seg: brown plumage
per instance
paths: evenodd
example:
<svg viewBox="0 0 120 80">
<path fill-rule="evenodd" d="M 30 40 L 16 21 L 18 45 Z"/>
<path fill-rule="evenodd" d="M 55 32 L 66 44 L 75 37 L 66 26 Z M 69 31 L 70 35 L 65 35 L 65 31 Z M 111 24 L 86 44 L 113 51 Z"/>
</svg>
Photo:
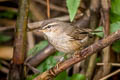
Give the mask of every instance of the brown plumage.
<svg viewBox="0 0 120 80">
<path fill-rule="evenodd" d="M 41 30 L 44 34 L 46 39 L 59 51 L 66 53 L 74 53 L 76 51 L 80 50 L 88 45 L 89 45 L 92 35 L 91 33 L 92 31 L 91 29 L 81 28 L 79 28 L 70 24 L 71 23 L 67 23 L 56 20 L 52 20 L 50 21 L 46 21 L 43 23 L 42 24 L 39 30 L 40 32 Z"/>
</svg>

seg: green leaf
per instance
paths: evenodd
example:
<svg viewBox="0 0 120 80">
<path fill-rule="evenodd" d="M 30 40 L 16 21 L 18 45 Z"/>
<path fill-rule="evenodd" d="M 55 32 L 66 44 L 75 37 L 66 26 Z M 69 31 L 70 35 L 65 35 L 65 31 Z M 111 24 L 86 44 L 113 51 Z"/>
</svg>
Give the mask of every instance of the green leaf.
<svg viewBox="0 0 120 80">
<path fill-rule="evenodd" d="M 120 29 L 120 22 L 117 22 L 110 25 L 110 31 L 111 33 L 115 32 Z M 119 40 L 117 41 L 112 44 L 112 48 L 115 52 L 119 53 L 120 51 L 120 41 Z"/>
<path fill-rule="evenodd" d="M 51 68 L 56 65 L 56 64 L 59 59 L 56 59 L 56 57 L 62 57 L 64 54 L 62 52 L 58 52 L 58 50 L 56 53 L 50 56 L 39 65 L 38 64 L 37 68 L 40 72 L 41 73 Z"/>
<path fill-rule="evenodd" d="M 50 56 L 39 65 L 38 64 L 37 68 L 40 72 L 41 73 L 51 68 L 56 65 L 56 64 L 58 60 L 54 57 L 58 57 L 58 56 L 62 57 L 64 54 L 61 52 L 56 52 L 56 53 Z"/>
<path fill-rule="evenodd" d="M 78 6 L 79 8 L 80 0 L 66 0 L 68 10 L 70 17 L 70 21 L 72 22 L 77 12 Z"/>
<path fill-rule="evenodd" d="M 13 37 L 9 36 L 3 34 L 0 34 L 0 43 L 10 41 L 8 40 L 12 40 L 10 39 Z"/>
<path fill-rule="evenodd" d="M 112 48 L 115 52 L 120 53 L 120 40 L 118 40 L 112 44 Z"/>
<path fill-rule="evenodd" d="M 120 22 L 114 22 L 116 23 L 112 23 L 110 26 L 110 33 L 116 32 L 116 31 L 120 29 Z"/>
<path fill-rule="evenodd" d="M 55 76 L 57 77 L 53 80 L 67 80 L 68 76 L 66 71 L 61 72 L 58 76 Z"/>
<path fill-rule="evenodd" d="M 119 15 L 120 15 L 120 0 L 111 0 L 111 11 L 116 14 Z"/>
<path fill-rule="evenodd" d="M 104 33 L 102 32 L 96 32 L 98 33 L 93 33 L 95 34 L 99 37 L 103 37 L 104 35 Z M 94 30 L 96 31 L 103 31 L 103 27 L 101 26 L 99 26 L 99 27 Z"/>
<path fill-rule="evenodd" d="M 81 74 L 73 74 L 71 80 L 86 80 L 86 79 L 85 75 Z"/>
<path fill-rule="evenodd" d="M 41 41 L 39 44 L 35 45 L 36 46 L 28 51 L 28 56 L 31 55 L 35 55 L 35 53 L 36 53 L 44 48 L 48 45 L 48 41 L 44 40 L 46 41 Z"/>
<path fill-rule="evenodd" d="M 112 23 L 116 23 L 114 22 L 120 21 L 120 15 L 115 14 L 115 13 L 110 12 L 110 22 Z"/>
<path fill-rule="evenodd" d="M 57 54 L 53 54 L 55 55 L 50 56 L 44 61 L 39 65 L 38 64 L 37 68 L 40 72 L 41 73 L 53 67 L 53 65 L 54 67 L 57 62 L 55 58 L 53 57 Z"/>
</svg>

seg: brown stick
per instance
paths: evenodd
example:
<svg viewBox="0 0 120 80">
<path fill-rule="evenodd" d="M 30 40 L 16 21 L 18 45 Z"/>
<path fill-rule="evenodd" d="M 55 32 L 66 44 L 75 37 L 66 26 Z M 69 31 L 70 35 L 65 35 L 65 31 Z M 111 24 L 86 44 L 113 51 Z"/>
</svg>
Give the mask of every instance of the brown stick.
<svg viewBox="0 0 120 80">
<path fill-rule="evenodd" d="M 18 16 L 16 26 L 15 34 L 14 49 L 12 63 L 10 66 L 10 68 L 8 80 L 24 80 L 25 78 L 25 74 L 24 61 L 26 57 L 27 49 L 27 43 L 26 45 L 27 41 L 27 30 L 28 14 L 28 5 L 29 7 L 28 2 L 28 0 L 19 0 L 19 5 Z"/>
<path fill-rule="evenodd" d="M 106 76 L 100 79 L 101 80 L 105 80 L 114 75 L 118 73 L 120 73 L 120 69 L 117 70 L 113 72 L 114 73 L 109 74 Z"/>
<path fill-rule="evenodd" d="M 101 0 L 91 0 L 90 5 L 90 22 L 89 27 L 94 30 L 98 25 L 99 20 L 99 16 L 97 15 L 99 15 L 100 1 Z M 97 54 L 92 54 L 94 55 L 91 55 L 89 59 L 87 59 L 89 63 L 88 62 L 88 66 L 86 72 L 86 76 L 88 80 L 91 80 L 94 74 L 95 69 L 96 65 L 96 60 Z M 99 40 L 99 39 L 97 36 L 96 39 L 93 41 L 95 42 Z M 86 66 L 86 65 L 85 64 L 85 66 Z"/>
<path fill-rule="evenodd" d="M 32 57 L 27 60 L 27 63 L 34 67 L 38 65 L 39 64 L 50 55 L 54 53 L 56 51 L 53 46 L 49 45 L 46 47 L 37 54 L 36 55 Z"/>
<path fill-rule="evenodd" d="M 50 4 L 49 0 L 47 0 L 47 15 L 49 19 L 50 17 Z"/>
<path fill-rule="evenodd" d="M 0 27 L 0 32 L 7 30 L 15 28 L 12 26 L 8 26 L 6 27 Z"/>
<path fill-rule="evenodd" d="M 104 32 L 105 36 L 103 37 L 107 37 L 109 35 L 110 29 L 110 23 L 109 19 L 110 21 L 109 17 L 109 13 L 110 7 L 109 0 L 101 0 L 102 7 L 103 13 L 103 17 L 102 15 L 103 19 Z M 103 75 L 101 76 L 104 76 L 110 72 L 111 68 L 110 63 L 109 65 L 110 61 L 110 56 L 111 58 L 110 53 L 110 46 L 109 46 L 103 49 L 104 54 L 103 55 L 103 61 L 105 65 L 103 67 Z"/>
<path fill-rule="evenodd" d="M 120 63 L 109 63 L 111 66 L 120 67 Z M 103 63 L 98 63 L 95 65 L 102 66 L 105 64 Z"/>
<path fill-rule="evenodd" d="M 85 59 L 92 54 L 102 49 L 111 44 L 115 41 L 119 39 L 120 39 L 120 30 L 118 30 L 118 31 L 103 39 L 97 42 L 82 50 L 79 55 L 77 55 L 73 58 L 71 58 L 60 63 L 58 68 L 55 66 L 49 70 L 47 71 L 46 71 L 40 75 L 35 78 L 34 80 L 51 80 L 57 75 L 61 72 L 73 65 L 78 62 L 83 61 L 81 60 Z"/>
<path fill-rule="evenodd" d="M 50 4 L 50 8 L 53 10 L 60 11 L 66 13 L 68 13 L 67 9 L 65 8 L 60 7 L 55 5 L 51 3 Z M 35 1 L 44 5 L 47 6 L 46 2 L 43 0 L 35 0 Z"/>
</svg>

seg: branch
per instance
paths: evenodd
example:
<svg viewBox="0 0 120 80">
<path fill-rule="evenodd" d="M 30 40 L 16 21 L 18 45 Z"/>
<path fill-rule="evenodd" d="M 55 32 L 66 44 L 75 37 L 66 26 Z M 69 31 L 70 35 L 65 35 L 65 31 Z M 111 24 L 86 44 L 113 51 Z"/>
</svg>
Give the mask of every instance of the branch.
<svg viewBox="0 0 120 80">
<path fill-rule="evenodd" d="M 53 46 L 49 45 L 46 47 L 37 54 L 36 55 L 32 57 L 27 59 L 26 62 L 27 63 L 32 66 L 34 67 L 38 65 L 39 64 L 44 60 L 50 55 L 54 53 L 56 51 Z"/>
<path fill-rule="evenodd" d="M 29 7 L 28 2 L 28 0 L 19 0 L 19 7 L 17 20 L 16 25 L 15 35 L 14 48 L 12 63 L 10 66 L 10 68 L 8 80 L 24 80 L 25 78 L 25 72 L 24 72 L 25 70 L 24 65 L 24 61 L 26 57 L 27 49 L 27 43 L 26 45 L 27 41 L 27 31 L 28 15 L 28 5 Z"/>
<path fill-rule="evenodd" d="M 68 13 L 67 9 L 62 7 L 57 6 L 51 3 L 50 4 L 50 8 L 53 10 L 60 11 L 66 13 Z M 47 6 L 46 2 L 43 0 L 35 0 L 35 1 L 44 5 Z"/>
<path fill-rule="evenodd" d="M 7 30 L 15 28 L 13 26 L 9 26 L 7 27 L 0 27 L 0 32 Z"/>
<path fill-rule="evenodd" d="M 109 63 L 111 66 L 120 67 L 120 63 Z M 98 63 L 95 65 L 100 66 L 106 65 L 103 63 Z"/>
<path fill-rule="evenodd" d="M 106 80 L 110 77 L 116 74 L 120 73 L 120 69 L 117 70 L 113 72 L 114 73 L 109 74 L 106 76 L 100 79 L 101 80 Z"/>
<path fill-rule="evenodd" d="M 77 55 L 73 58 L 71 58 L 60 63 L 59 66 L 60 67 L 55 66 L 49 70 L 47 71 L 46 71 L 40 75 L 35 78 L 34 80 L 51 80 L 61 72 L 68 68 L 76 63 L 77 63 L 83 60 L 84 59 L 85 59 L 92 54 L 98 51 L 99 51 L 107 46 L 111 44 L 117 40 L 120 39 L 120 30 L 118 30 L 118 31 L 103 39 L 98 41 L 97 42 L 82 50 L 79 55 Z"/>
<path fill-rule="evenodd" d="M 102 14 L 103 12 L 102 16 L 104 29 L 103 32 L 104 30 L 104 34 L 105 36 L 103 37 L 107 37 L 109 35 L 110 31 L 110 20 L 109 22 L 110 18 L 110 14 L 109 16 L 110 10 L 110 5 L 109 1 L 111 0 L 101 0 Z M 110 61 L 110 58 L 112 58 L 110 54 L 111 54 L 110 50 L 110 46 L 109 46 L 103 49 L 104 54 L 103 55 L 103 61 L 105 65 L 103 67 L 103 72 L 102 76 L 104 76 L 110 72 L 111 68 L 110 63 L 109 65 Z"/>
</svg>

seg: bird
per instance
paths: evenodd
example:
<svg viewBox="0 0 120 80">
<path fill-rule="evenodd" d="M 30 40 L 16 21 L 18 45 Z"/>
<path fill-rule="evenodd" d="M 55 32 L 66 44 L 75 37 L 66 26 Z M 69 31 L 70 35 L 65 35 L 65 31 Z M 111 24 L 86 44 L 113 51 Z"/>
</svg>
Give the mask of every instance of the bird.
<svg viewBox="0 0 120 80">
<path fill-rule="evenodd" d="M 75 26 L 70 23 L 64 22 L 54 19 L 52 20 L 47 20 L 43 22 L 40 26 L 37 31 L 40 32 L 42 32 L 46 40 L 48 40 L 49 43 L 57 50 L 66 54 L 71 53 L 75 53 L 75 54 L 81 51 L 81 50 L 89 45 L 90 45 L 91 41 L 92 39 L 93 41 L 93 36 L 92 32 L 95 32 L 91 29 L 87 28 L 81 28 L 77 26 Z"/>
</svg>

